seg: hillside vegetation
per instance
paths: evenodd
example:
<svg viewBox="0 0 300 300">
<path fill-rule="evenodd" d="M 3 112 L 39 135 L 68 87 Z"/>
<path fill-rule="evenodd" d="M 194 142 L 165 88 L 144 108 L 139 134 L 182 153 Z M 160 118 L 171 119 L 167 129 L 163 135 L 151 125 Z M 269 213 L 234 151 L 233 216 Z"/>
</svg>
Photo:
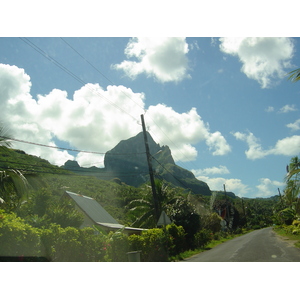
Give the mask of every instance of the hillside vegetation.
<svg viewBox="0 0 300 300">
<path fill-rule="evenodd" d="M 126 251 L 143 250 L 142 261 L 162 261 L 180 259 L 180 253 L 204 247 L 208 243 L 234 233 L 241 233 L 245 230 L 264 227 L 272 224 L 273 207 L 279 203 L 277 198 L 267 200 L 249 199 L 243 200 L 230 193 L 225 196 L 222 192 L 214 193 L 214 202 L 209 195 L 195 194 L 181 187 L 175 186 L 164 180 L 156 180 L 156 185 L 160 207 L 160 211 L 164 210 L 174 223 L 166 227 L 167 231 L 155 227 L 155 220 L 153 210 L 153 201 L 151 188 L 147 182 L 138 187 L 130 186 L 118 178 L 103 180 L 87 174 L 80 175 L 80 171 L 75 173 L 60 167 L 51 165 L 48 161 L 21 151 L 0 147 L 0 167 L 2 187 L 0 198 L 5 200 L 0 202 L 0 241 L 2 245 L 1 255 L 27 255 L 42 256 L 51 261 L 127 261 Z M 150 228 L 140 236 L 126 236 L 121 233 L 93 235 L 93 228 L 79 229 L 83 219 L 82 215 L 74 209 L 74 204 L 63 200 L 62 196 L 66 190 L 93 198 L 101 204 L 119 223 L 128 226 Z M 12 188 L 12 182 L 5 184 L 7 178 L 4 173 L 16 169 L 27 178 L 30 186 L 26 193 L 18 194 L 18 190 Z M 220 208 L 227 208 L 232 214 L 232 223 L 229 231 L 221 228 L 221 218 L 218 213 Z M 17 205 L 11 206 L 6 205 L 10 201 Z"/>
</svg>

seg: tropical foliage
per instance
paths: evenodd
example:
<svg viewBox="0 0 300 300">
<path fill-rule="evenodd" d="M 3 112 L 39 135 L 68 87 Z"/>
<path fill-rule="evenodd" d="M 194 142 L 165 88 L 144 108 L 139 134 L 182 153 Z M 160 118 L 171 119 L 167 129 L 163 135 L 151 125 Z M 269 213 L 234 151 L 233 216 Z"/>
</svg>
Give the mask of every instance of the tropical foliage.
<svg viewBox="0 0 300 300">
<path fill-rule="evenodd" d="M 212 198 L 204 195 L 195 195 L 174 187 L 165 181 L 155 180 L 159 214 L 164 211 L 173 223 L 158 229 L 151 188 L 148 183 L 138 188 L 126 185 L 116 178 L 104 181 L 92 176 L 81 176 L 52 165 L 45 160 L 29 155 L 22 151 L 6 148 L 10 145 L 8 139 L 0 141 L 0 198 L 1 203 L 0 222 L 0 233 L 1 255 L 46 257 L 49 261 L 128 261 L 128 252 L 141 250 L 141 261 L 164 261 L 176 259 L 184 251 L 203 248 L 212 240 L 216 240 L 234 232 L 243 232 L 245 228 L 260 228 L 272 225 L 276 219 L 276 224 L 283 224 L 296 234 L 300 226 L 294 222 L 299 216 L 299 161 L 294 157 L 288 168 L 287 185 L 281 200 L 275 197 L 268 199 L 242 199 L 229 192 L 225 198 L 222 192 L 215 194 L 214 205 L 210 205 Z M 105 234 L 93 228 L 79 229 L 83 218 L 75 209 L 72 203 L 64 200 L 62 196 L 65 190 L 89 196 L 97 201 L 120 223 L 128 226 L 149 228 L 140 235 L 126 235 L 121 231 Z M 233 221 L 230 233 L 221 227 L 222 215 L 218 210 L 218 206 L 231 207 Z"/>
<path fill-rule="evenodd" d="M 295 70 L 294 70 L 287 74 L 289 74 L 288 80 L 290 80 L 294 82 L 298 81 L 299 79 L 300 81 L 300 68 L 299 68 Z"/>
</svg>

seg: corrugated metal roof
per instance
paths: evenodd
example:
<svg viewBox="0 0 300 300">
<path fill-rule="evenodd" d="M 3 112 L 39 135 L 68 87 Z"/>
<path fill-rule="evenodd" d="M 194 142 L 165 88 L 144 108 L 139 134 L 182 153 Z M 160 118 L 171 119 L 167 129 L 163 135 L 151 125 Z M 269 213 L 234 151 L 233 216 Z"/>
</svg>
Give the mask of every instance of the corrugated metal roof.
<svg viewBox="0 0 300 300">
<path fill-rule="evenodd" d="M 124 228 L 125 230 L 142 231 L 148 230 L 149 229 L 139 228 L 127 227 L 123 225 L 117 224 L 105 223 L 97 222 L 97 224 L 102 226 L 105 227 L 113 229 L 120 229 Z"/>
<path fill-rule="evenodd" d="M 74 193 L 67 191 L 66 190 L 66 194 L 74 200 L 75 202 L 84 213 L 95 222 L 119 224 L 98 202 L 92 198 Z"/>
<path fill-rule="evenodd" d="M 141 234 L 143 231 L 147 231 L 149 229 L 139 228 L 127 227 L 123 225 L 117 224 L 103 223 L 97 222 L 97 224 L 101 226 L 103 228 L 107 230 L 117 231 L 121 229 L 124 230 L 125 233 L 137 234 Z"/>
</svg>

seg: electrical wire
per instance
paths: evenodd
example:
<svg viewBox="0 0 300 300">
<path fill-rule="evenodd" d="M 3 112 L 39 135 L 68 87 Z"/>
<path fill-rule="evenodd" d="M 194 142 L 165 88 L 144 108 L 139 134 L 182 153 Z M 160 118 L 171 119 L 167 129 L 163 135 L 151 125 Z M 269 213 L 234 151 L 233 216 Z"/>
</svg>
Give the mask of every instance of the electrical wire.
<svg viewBox="0 0 300 300">
<path fill-rule="evenodd" d="M 20 39 L 53 63 L 65 72 L 81 83 L 81 84 L 86 85 L 87 83 L 82 80 L 76 75 L 65 67 L 60 63 L 32 42 L 26 38 L 20 38 Z M 100 74 L 105 78 L 111 83 L 114 84 L 113 82 L 92 64 L 82 55 L 71 45 L 65 40 L 66 39 L 61 38 L 65 43 L 83 59 Z M 136 121 L 137 121 L 137 124 L 140 124 L 138 120 L 123 109 L 102 95 L 97 91 L 93 89 L 88 85 L 88 87 L 93 91 L 98 93 L 100 97 L 105 99 L 117 108 L 119 109 L 131 117 Z M 169 137 L 157 124 L 151 117 L 150 118 L 157 127 L 163 134 L 175 147 L 180 152 L 185 156 L 185 155 L 179 148 Z M 126 96 L 134 102 L 127 94 L 122 91 Z M 173 155 L 175 159 L 177 158 Z M 143 110 L 145 111 L 144 107 Z"/>
<path fill-rule="evenodd" d="M 12 138 L 10 137 L 0 136 L 0 138 L 3 138 L 9 141 L 11 140 L 12 141 L 24 143 L 34 145 L 51 148 L 57 149 L 64 150 L 72 152 L 76 152 L 94 154 L 105 155 L 106 153 L 91 151 L 81 150 L 75 149 L 71 149 L 62 147 L 47 145 L 42 144 L 28 141 L 23 140 L 19 139 Z M 109 153 L 109 155 L 125 155 L 140 154 L 144 154 L 147 152 L 141 152 L 135 153 L 135 152 L 133 153 Z"/>
<path fill-rule="evenodd" d="M 191 190 L 190 189 L 190 188 L 176 176 L 163 166 L 155 157 L 150 154 L 151 158 L 155 160 L 158 164 L 172 176 L 183 186 L 187 189 Z"/>
<path fill-rule="evenodd" d="M 110 103 L 115 107 L 131 117 L 132 118 L 138 123 L 138 120 L 129 113 L 119 106 L 113 102 L 108 99 L 97 91 L 96 89 L 92 88 L 84 81 L 60 63 L 55 59 L 49 55 L 39 47 L 32 42 L 26 38 L 24 38 L 20 37 L 20 39 L 35 50 L 46 58 L 53 63 L 62 70 L 68 74 L 83 85 L 85 85 L 93 92 L 94 92 L 104 99 Z"/>
<path fill-rule="evenodd" d="M 76 173 L 87 173 L 94 174 L 96 178 L 97 176 L 95 175 L 99 175 L 99 179 L 104 178 L 110 178 L 114 177 L 115 172 L 111 171 L 105 171 L 105 173 L 101 174 L 101 172 L 99 172 L 92 170 L 87 170 L 89 169 L 84 170 L 80 169 L 76 170 L 68 169 L 57 167 L 56 173 L 53 169 L 53 166 L 43 166 L 33 165 L 25 163 L 17 163 L 19 164 L 12 167 L 4 165 L 0 165 L 0 169 L 9 170 L 13 169 L 17 169 L 23 172 L 40 173 L 52 174 L 57 175 L 72 175 L 77 174 L 75 175 L 81 176 L 82 175 Z M 145 175 L 149 174 L 145 172 L 141 173 L 138 173 L 118 172 L 117 175 L 121 175 L 123 177 L 134 177 L 142 175 Z M 53 171 L 46 171 L 43 169 L 50 169 Z M 1 162 L 9 163 L 8 162 L 8 161 L 0 161 Z M 36 168 L 40 168 L 40 170 L 38 169 Z"/>
</svg>

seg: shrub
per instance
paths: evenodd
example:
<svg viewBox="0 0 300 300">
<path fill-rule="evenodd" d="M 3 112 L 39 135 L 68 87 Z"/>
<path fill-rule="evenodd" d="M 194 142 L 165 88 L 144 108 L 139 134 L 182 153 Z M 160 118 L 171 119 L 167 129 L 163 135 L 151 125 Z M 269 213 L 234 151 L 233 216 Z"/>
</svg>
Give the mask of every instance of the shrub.
<svg viewBox="0 0 300 300">
<path fill-rule="evenodd" d="M 292 225 L 299 227 L 300 227 L 300 220 L 294 220 L 292 223 Z"/>
<path fill-rule="evenodd" d="M 194 238 L 195 242 L 195 246 L 198 248 L 202 248 L 208 244 L 212 238 L 211 232 L 205 229 L 202 229 L 195 234 Z"/>
<path fill-rule="evenodd" d="M 186 234 L 182 226 L 178 226 L 173 223 L 171 224 L 166 226 L 166 231 L 168 235 L 168 252 L 170 256 L 174 256 L 179 254 L 184 251 L 187 250 L 187 245 L 185 237 Z"/>
<path fill-rule="evenodd" d="M 106 253 L 106 249 L 105 248 L 107 236 L 101 233 L 95 234 L 95 230 L 93 228 L 87 227 L 80 230 L 79 231 L 80 234 L 79 239 L 81 246 L 79 256 L 80 261 L 89 262 L 95 262 L 104 261 L 104 257 Z"/>
<path fill-rule="evenodd" d="M 261 228 L 260 225 L 254 225 L 253 224 L 252 229 L 257 230 Z"/>
<path fill-rule="evenodd" d="M 291 225 L 294 219 L 296 214 L 294 209 L 290 208 L 287 208 L 282 210 L 278 213 L 280 220 L 281 218 L 281 222 L 287 225 Z"/>
<path fill-rule="evenodd" d="M 128 261 L 127 254 L 129 250 L 129 246 L 128 237 L 127 235 L 121 232 L 110 232 L 107 239 L 106 240 L 106 244 L 103 246 L 106 248 L 104 248 L 107 252 L 105 259 L 106 261 L 119 262 L 123 262 Z"/>
<path fill-rule="evenodd" d="M 216 213 L 210 213 L 212 214 L 202 216 L 201 219 L 201 223 L 202 227 L 214 233 L 217 232 L 219 232 L 221 229 L 221 224 L 222 218 Z"/>
<path fill-rule="evenodd" d="M 62 228 L 59 224 L 51 224 L 49 228 L 42 230 L 42 241 L 45 248 L 45 253 L 48 259 L 52 261 L 59 261 L 66 262 L 70 261 L 70 262 L 79 260 L 78 255 L 80 251 L 79 230 L 75 228 L 71 227 Z"/>
<path fill-rule="evenodd" d="M 40 241 L 39 230 L 27 224 L 19 217 L 18 217 L 13 213 L 6 213 L 2 210 L 0 213 L 0 256 L 40 256 L 41 250 L 41 245 Z"/>
<path fill-rule="evenodd" d="M 96 234 L 94 229 L 89 227 L 81 229 L 70 227 L 63 228 L 57 224 L 52 224 L 49 228 L 41 230 L 41 235 L 45 256 L 51 261 L 70 262 L 74 262 L 105 261 L 104 257 L 106 253 L 105 244 L 106 236 L 100 233 Z"/>
<path fill-rule="evenodd" d="M 129 236 L 129 245 L 131 251 L 141 250 L 141 261 L 148 262 L 162 262 L 168 260 L 168 236 L 162 229 L 158 228 L 154 228 L 143 232 L 141 235 L 133 235 Z"/>
</svg>

